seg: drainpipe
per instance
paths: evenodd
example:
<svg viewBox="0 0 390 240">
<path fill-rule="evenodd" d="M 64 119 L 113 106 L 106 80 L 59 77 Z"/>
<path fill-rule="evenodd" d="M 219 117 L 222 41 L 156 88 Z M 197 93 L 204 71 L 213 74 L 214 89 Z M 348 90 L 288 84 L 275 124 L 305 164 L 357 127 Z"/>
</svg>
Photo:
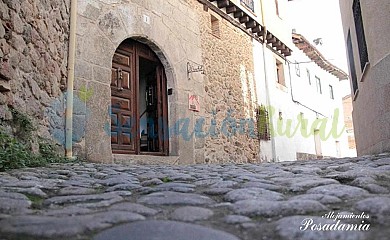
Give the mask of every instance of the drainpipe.
<svg viewBox="0 0 390 240">
<path fill-rule="evenodd" d="M 266 42 L 267 30 L 265 23 L 265 19 L 264 15 L 265 13 L 264 9 L 263 0 L 260 1 L 262 20 L 263 28 L 264 28 L 262 48 L 263 54 L 263 59 L 264 65 L 263 63 L 264 69 L 265 82 L 266 98 L 266 102 L 267 106 L 271 107 L 271 102 L 269 88 L 267 70 L 266 56 L 265 52 L 267 48 L 266 46 Z M 276 152 L 275 141 L 274 136 L 271 136 L 271 140 L 272 160 L 275 161 L 276 161 Z M 269 120 L 272 121 L 272 119 Z"/>
<path fill-rule="evenodd" d="M 73 115 L 73 98 L 74 76 L 75 59 L 76 41 L 76 30 L 77 8 L 77 0 L 71 0 L 70 13 L 70 27 L 69 38 L 68 61 L 68 73 L 67 71 L 68 77 L 67 87 L 66 104 L 66 118 L 65 141 L 65 145 L 66 157 L 70 159 L 74 158 L 73 157 L 72 146 L 73 125 L 72 127 Z"/>
</svg>

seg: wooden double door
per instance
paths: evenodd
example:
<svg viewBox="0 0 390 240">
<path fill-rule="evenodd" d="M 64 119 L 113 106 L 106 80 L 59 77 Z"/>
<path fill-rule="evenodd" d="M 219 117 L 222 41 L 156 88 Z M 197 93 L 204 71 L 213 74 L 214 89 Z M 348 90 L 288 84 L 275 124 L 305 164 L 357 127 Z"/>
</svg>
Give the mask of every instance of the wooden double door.
<svg viewBox="0 0 390 240">
<path fill-rule="evenodd" d="M 166 78 L 163 66 L 155 54 L 148 46 L 133 40 L 127 40 L 119 46 L 114 55 L 112 65 L 111 88 L 111 144 L 113 153 L 122 154 L 141 154 L 168 155 L 169 142 L 168 141 L 168 119 Z"/>
</svg>

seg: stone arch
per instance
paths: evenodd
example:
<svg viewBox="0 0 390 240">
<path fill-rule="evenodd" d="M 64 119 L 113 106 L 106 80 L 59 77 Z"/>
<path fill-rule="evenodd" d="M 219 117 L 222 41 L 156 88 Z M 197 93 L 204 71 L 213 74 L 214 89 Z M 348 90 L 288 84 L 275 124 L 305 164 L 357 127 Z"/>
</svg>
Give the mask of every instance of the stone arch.
<svg viewBox="0 0 390 240">
<path fill-rule="evenodd" d="M 177 81 L 175 75 L 174 69 L 169 60 L 168 59 L 167 55 L 163 50 L 157 43 L 146 36 L 138 35 L 128 37 L 124 38 L 116 47 L 115 49 L 110 51 L 111 56 L 113 57 L 115 52 L 117 48 L 127 40 L 133 40 L 145 45 L 149 47 L 156 55 L 160 61 L 164 68 L 165 73 L 166 77 L 167 89 L 176 89 Z M 178 117 L 176 111 L 176 106 L 178 97 L 177 94 L 173 94 L 168 97 L 168 121 L 169 127 L 176 122 Z M 169 147 L 169 156 L 178 156 L 179 150 L 179 143 L 178 136 L 170 136 L 169 141 L 170 142 Z M 107 79 L 107 84 L 110 84 L 111 79 Z M 112 61 L 109 68 L 113 67 L 112 66 Z"/>
<path fill-rule="evenodd" d="M 177 81 L 175 75 L 174 69 L 171 63 L 169 60 L 167 55 L 163 50 L 158 44 L 158 43 L 154 41 L 148 37 L 143 35 L 133 35 L 125 38 L 110 52 L 111 56 L 113 56 L 116 50 L 122 43 L 128 39 L 131 39 L 147 45 L 155 53 L 164 67 L 167 79 L 167 87 L 175 89 L 177 85 Z M 177 95 L 172 95 L 173 99 L 176 103 L 177 97 Z"/>
<path fill-rule="evenodd" d="M 155 53 L 164 67 L 167 81 L 167 89 L 171 88 L 174 90 L 172 95 L 168 97 L 168 121 L 170 126 L 177 121 L 178 117 L 177 111 L 178 101 L 178 83 L 176 77 L 175 69 L 171 64 L 166 52 L 160 47 L 158 43 L 143 35 L 122 36 L 122 41 L 114 41 L 118 44 L 109 44 L 108 39 L 104 37 L 99 40 L 98 36 L 90 38 L 85 37 L 82 46 L 85 47 L 80 59 L 76 60 L 76 82 L 76 86 L 87 86 L 88 91 L 93 93 L 86 103 L 86 107 L 88 113 L 85 117 L 85 139 L 80 143 L 81 149 L 85 148 L 85 156 L 89 161 L 100 162 L 111 162 L 113 158 L 109 131 L 110 127 L 109 123 L 110 121 L 109 111 L 111 104 L 111 78 L 112 58 L 116 50 L 122 42 L 128 39 L 132 39 L 142 43 L 150 47 Z M 169 141 L 169 156 L 178 156 L 180 147 L 179 136 L 170 136 Z M 92 69 L 92 74 L 84 74 L 88 69 Z M 97 51 L 93 50 L 94 45 L 98 47 Z"/>
</svg>

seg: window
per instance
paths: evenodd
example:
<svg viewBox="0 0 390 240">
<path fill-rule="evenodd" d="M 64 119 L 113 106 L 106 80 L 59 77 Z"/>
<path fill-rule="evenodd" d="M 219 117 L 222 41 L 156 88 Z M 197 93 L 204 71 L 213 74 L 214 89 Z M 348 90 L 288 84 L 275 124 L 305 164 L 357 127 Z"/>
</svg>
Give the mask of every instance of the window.
<svg viewBox="0 0 390 240">
<path fill-rule="evenodd" d="M 315 76 L 316 80 L 316 84 L 317 92 L 321 94 L 322 94 L 321 81 L 321 79 L 319 77 Z"/>
<path fill-rule="evenodd" d="M 300 66 L 298 62 L 296 60 L 295 63 L 295 67 L 296 75 L 300 77 Z"/>
<path fill-rule="evenodd" d="M 220 34 L 219 21 L 215 16 L 211 15 L 211 31 L 214 36 L 220 38 Z"/>
<path fill-rule="evenodd" d="M 350 76 L 352 84 L 352 91 L 355 96 L 358 90 L 358 86 L 356 72 L 355 64 L 354 59 L 354 55 L 351 38 L 350 29 L 348 32 L 347 40 L 347 44 L 348 60 L 349 64 Z"/>
<path fill-rule="evenodd" d="M 268 112 L 265 106 L 262 105 L 257 108 L 257 127 L 259 139 L 264 140 L 270 140 L 271 137 L 270 134 L 269 119 Z"/>
<path fill-rule="evenodd" d="M 329 90 L 330 98 L 333 99 L 334 99 L 334 97 L 333 86 L 331 85 L 329 85 Z"/>
<path fill-rule="evenodd" d="M 285 86 L 285 82 L 284 73 L 283 63 L 282 63 L 278 60 L 276 60 L 276 70 L 277 78 L 277 82 L 282 85 Z"/>
<path fill-rule="evenodd" d="M 254 1 L 252 0 L 240 0 L 240 3 L 244 6 L 251 10 L 253 13 L 254 11 Z"/>
<path fill-rule="evenodd" d="M 278 0 L 275 0 L 276 13 L 278 17 L 279 15 L 279 5 Z"/>
<path fill-rule="evenodd" d="M 355 27 L 359 52 L 360 61 L 361 67 L 361 71 L 363 71 L 365 66 L 368 61 L 368 54 L 365 36 L 363 22 L 361 11 L 360 2 L 360 0 L 354 0 L 353 5 L 353 14 L 355 23 Z"/>
<path fill-rule="evenodd" d="M 307 76 L 309 85 L 313 84 L 311 82 L 311 80 L 310 72 L 307 68 L 306 70 Z"/>
</svg>

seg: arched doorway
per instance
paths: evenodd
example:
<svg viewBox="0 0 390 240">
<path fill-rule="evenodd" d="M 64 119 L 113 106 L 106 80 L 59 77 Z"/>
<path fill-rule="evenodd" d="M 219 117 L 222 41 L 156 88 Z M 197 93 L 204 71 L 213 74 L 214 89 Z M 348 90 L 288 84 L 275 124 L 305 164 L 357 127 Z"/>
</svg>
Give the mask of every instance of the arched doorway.
<svg viewBox="0 0 390 240">
<path fill-rule="evenodd" d="M 146 45 L 136 41 L 129 39 L 123 42 L 117 49 L 114 54 L 112 62 L 111 87 L 111 144 L 113 153 L 118 154 L 139 154 L 168 155 L 169 144 L 168 139 L 168 111 L 166 78 L 164 68 L 162 64 L 154 52 Z"/>
</svg>

